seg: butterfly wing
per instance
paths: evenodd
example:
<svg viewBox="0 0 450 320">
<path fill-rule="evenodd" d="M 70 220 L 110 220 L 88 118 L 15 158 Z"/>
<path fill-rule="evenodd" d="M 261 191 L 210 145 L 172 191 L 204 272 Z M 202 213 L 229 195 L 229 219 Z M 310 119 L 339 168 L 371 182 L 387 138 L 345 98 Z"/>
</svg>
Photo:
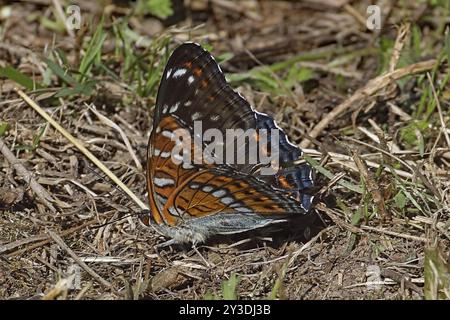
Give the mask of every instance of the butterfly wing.
<svg viewBox="0 0 450 320">
<path fill-rule="evenodd" d="M 173 53 L 166 66 L 158 92 L 154 116 L 154 123 L 149 143 L 147 177 L 149 198 L 153 217 L 156 222 L 175 226 L 190 220 L 221 213 L 234 214 L 252 213 L 276 219 L 282 219 L 289 215 L 306 213 L 310 206 L 310 199 L 305 196 L 301 198 L 294 195 L 302 195 L 301 190 L 312 184 L 311 169 L 306 165 L 293 169 L 291 163 L 302 155 L 302 151 L 289 142 L 284 132 L 280 129 L 280 168 L 274 176 L 264 177 L 254 170 L 259 164 L 251 163 L 249 159 L 239 162 L 237 155 L 245 155 L 250 146 L 258 142 L 258 134 L 250 135 L 242 142 L 237 135 L 226 144 L 233 143 L 234 158 L 221 165 L 206 164 L 199 159 L 189 162 L 182 161 L 176 164 L 171 156 L 175 143 L 172 139 L 177 129 L 185 129 L 193 139 L 187 142 L 193 155 L 196 148 L 202 149 L 205 145 L 195 139 L 195 135 L 202 135 L 207 129 L 215 129 L 225 137 L 228 129 L 251 130 L 278 128 L 273 120 L 266 115 L 254 111 L 246 100 L 230 87 L 214 58 L 198 45 L 191 43 L 180 45 Z M 202 123 L 200 131 L 196 130 L 196 123 Z"/>
</svg>

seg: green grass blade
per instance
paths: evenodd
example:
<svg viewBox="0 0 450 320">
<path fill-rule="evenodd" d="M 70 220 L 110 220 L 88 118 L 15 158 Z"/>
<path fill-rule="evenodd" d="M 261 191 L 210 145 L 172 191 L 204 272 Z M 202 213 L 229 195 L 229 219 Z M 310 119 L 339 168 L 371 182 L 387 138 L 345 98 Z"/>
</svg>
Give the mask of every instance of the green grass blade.
<svg viewBox="0 0 450 320">
<path fill-rule="evenodd" d="M 222 289 L 223 299 L 226 300 L 237 300 L 237 297 L 236 290 L 239 280 L 239 278 L 233 273 L 232 273 L 229 279 L 222 282 Z"/>
<path fill-rule="evenodd" d="M 78 80 L 81 82 L 84 80 L 87 74 L 90 70 L 92 65 L 97 57 L 100 57 L 101 53 L 101 49 L 105 40 L 107 35 L 104 31 L 103 26 L 103 19 L 99 24 L 87 48 L 86 53 L 80 63 L 79 70 L 80 75 Z"/>
<path fill-rule="evenodd" d="M 304 153 L 303 157 L 313 168 L 331 180 L 335 177 L 331 172 L 319 165 L 319 163 L 312 158 L 305 154 Z M 342 179 L 337 182 L 337 183 L 350 190 L 358 193 L 361 194 L 363 193 L 363 189 L 360 187 Z"/>
<path fill-rule="evenodd" d="M 137 5 L 136 12 L 139 14 L 145 14 L 149 13 L 161 19 L 165 19 L 173 14 L 172 4 L 170 0 L 140 0 Z"/>
<path fill-rule="evenodd" d="M 33 90 L 37 88 L 41 88 L 41 86 L 32 79 L 26 75 L 22 73 L 13 67 L 8 66 L 6 67 L 0 67 L 0 76 L 6 77 L 29 90 Z"/>
<path fill-rule="evenodd" d="M 93 90 L 95 85 L 95 81 L 90 81 L 83 84 L 78 84 L 74 87 L 64 88 L 58 91 L 55 95 L 55 97 L 63 97 L 82 94 L 86 96 L 90 96 Z"/>
<path fill-rule="evenodd" d="M 0 122 L 0 137 L 5 135 L 6 131 L 8 130 L 9 126 L 7 122 Z"/>
<path fill-rule="evenodd" d="M 53 73 L 66 83 L 70 85 L 77 85 L 78 83 L 75 79 L 68 74 L 68 71 L 63 69 L 63 68 L 53 61 L 49 59 L 45 58 L 44 60 L 48 67 L 49 68 L 50 68 Z"/>
</svg>

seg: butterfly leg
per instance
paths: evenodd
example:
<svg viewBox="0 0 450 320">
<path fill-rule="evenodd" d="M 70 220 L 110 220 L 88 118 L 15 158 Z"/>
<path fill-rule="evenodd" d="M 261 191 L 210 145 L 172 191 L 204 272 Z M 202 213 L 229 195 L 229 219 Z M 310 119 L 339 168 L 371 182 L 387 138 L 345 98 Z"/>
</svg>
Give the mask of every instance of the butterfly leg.
<svg viewBox="0 0 450 320">
<path fill-rule="evenodd" d="M 193 250 L 200 258 L 208 268 L 215 267 L 215 265 L 211 265 L 203 256 L 199 251 L 197 248 L 197 246 L 196 242 L 193 242 L 192 244 L 192 248 Z M 175 240 L 175 239 L 171 239 L 169 240 L 164 242 L 156 245 L 154 246 L 157 251 L 163 248 L 180 243 Z"/>
<path fill-rule="evenodd" d="M 170 246 L 177 243 L 175 241 L 174 239 L 170 239 L 170 240 L 164 242 L 156 245 L 154 246 L 157 250 Z"/>
</svg>

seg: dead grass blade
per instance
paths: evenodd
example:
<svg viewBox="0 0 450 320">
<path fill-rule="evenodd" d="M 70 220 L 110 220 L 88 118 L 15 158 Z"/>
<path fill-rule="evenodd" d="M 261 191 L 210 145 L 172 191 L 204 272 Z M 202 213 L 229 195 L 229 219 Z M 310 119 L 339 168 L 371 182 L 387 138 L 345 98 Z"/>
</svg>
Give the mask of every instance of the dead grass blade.
<svg viewBox="0 0 450 320">
<path fill-rule="evenodd" d="M 51 212 L 56 213 L 56 210 L 52 203 L 58 203 L 33 177 L 33 176 L 22 164 L 6 146 L 2 139 L 0 137 L 0 151 L 4 156 L 5 158 L 16 171 L 30 186 L 32 190 L 33 190 L 37 197 Z"/>
<path fill-rule="evenodd" d="M 102 285 L 109 288 L 112 288 L 112 285 L 108 281 L 104 279 L 100 276 L 76 255 L 74 251 L 70 249 L 60 236 L 54 232 L 48 229 L 48 233 L 51 238 L 65 251 L 66 251 L 69 256 L 82 268 L 95 280 Z"/>
<path fill-rule="evenodd" d="M 332 122 L 336 120 L 342 113 L 351 108 L 351 107 L 365 99 L 368 100 L 377 92 L 395 81 L 400 79 L 406 76 L 430 70 L 435 66 L 437 60 L 433 59 L 413 64 L 379 76 L 369 81 L 367 85 L 359 89 L 349 98 L 335 108 L 330 112 L 320 121 L 314 127 L 309 134 L 310 137 L 314 139 L 318 137 L 323 130 Z M 305 149 L 310 145 L 311 141 L 306 139 L 301 142 L 300 146 Z"/>
</svg>

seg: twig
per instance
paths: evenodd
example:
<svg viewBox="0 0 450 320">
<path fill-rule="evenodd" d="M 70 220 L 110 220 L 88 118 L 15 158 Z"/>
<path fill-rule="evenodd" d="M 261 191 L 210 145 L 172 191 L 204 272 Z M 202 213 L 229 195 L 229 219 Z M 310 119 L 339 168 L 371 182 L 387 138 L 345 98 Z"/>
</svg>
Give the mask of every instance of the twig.
<svg viewBox="0 0 450 320">
<path fill-rule="evenodd" d="M 391 157 L 400 163 L 406 166 L 414 175 L 418 176 L 425 186 L 429 188 L 438 199 L 442 198 L 441 197 L 438 191 L 433 184 L 428 181 L 426 177 L 422 174 L 418 168 L 411 167 L 415 165 L 410 165 L 398 157 L 382 149 L 372 145 L 359 140 L 354 139 L 349 137 L 344 137 L 345 140 L 347 140 L 366 146 L 366 147 L 374 149 L 384 154 L 389 157 Z M 392 168 L 388 171 L 392 172 Z M 396 172 L 398 175 L 398 171 L 393 171 Z M 386 167 L 389 168 L 391 167 Z"/>
<path fill-rule="evenodd" d="M 353 233 L 360 234 L 364 234 L 365 232 L 359 228 L 348 223 L 344 221 L 335 214 L 332 209 L 327 208 L 322 202 L 315 207 L 319 210 L 326 213 L 332 220 L 335 223 L 341 227 L 348 230 Z"/>
<path fill-rule="evenodd" d="M 86 257 L 80 258 L 82 261 L 87 262 L 99 263 L 114 264 L 132 264 L 136 263 L 140 261 L 139 258 L 130 259 L 126 259 L 121 257 L 101 256 L 89 256 L 91 257 Z"/>
<path fill-rule="evenodd" d="M 326 153 L 331 157 L 331 159 L 337 163 L 347 167 L 357 172 L 358 170 L 352 158 L 349 156 L 342 154 L 331 152 Z M 412 179 L 414 175 L 405 171 L 397 169 L 394 169 L 390 167 L 382 166 L 380 164 L 370 161 L 366 161 L 366 164 L 370 167 L 378 169 L 380 166 L 385 171 L 389 172 L 394 173 L 402 177 Z M 319 156 L 322 154 L 316 150 L 310 149 L 302 149 L 307 154 L 313 156 Z M 361 143 L 358 139 L 354 141 Z M 373 147 L 369 143 L 367 146 Z M 345 139 L 350 139 L 349 137 Z"/>
<path fill-rule="evenodd" d="M 423 237 L 419 237 L 406 234 L 399 233 L 392 231 L 381 229 L 369 226 L 364 225 L 360 227 L 362 228 L 362 229 L 376 232 L 392 236 L 407 239 L 422 242 L 426 243 L 427 242 L 429 240 Z"/>
<path fill-rule="evenodd" d="M 348 3 L 343 6 L 343 8 L 346 12 L 347 11 L 350 15 L 354 17 L 357 22 L 361 24 L 362 27 L 366 28 L 366 19 L 354 8 L 349 4 Z"/>
<path fill-rule="evenodd" d="M 368 82 L 366 86 L 357 90 L 353 95 L 335 108 L 328 114 L 317 124 L 315 126 L 309 134 L 310 137 L 314 139 L 318 137 L 321 132 L 332 122 L 333 122 L 345 111 L 353 106 L 354 104 L 370 97 L 384 87 L 405 76 L 431 70 L 435 65 L 437 60 L 434 59 L 417 63 L 396 70 L 392 72 L 389 72 L 375 78 Z M 310 144 L 310 140 L 306 139 L 299 145 L 303 148 L 307 148 Z"/>
<path fill-rule="evenodd" d="M 35 236 L 18 240 L 8 243 L 1 245 L 0 246 L 0 254 L 10 251 L 17 247 L 33 242 L 40 241 L 47 239 L 47 235 L 37 235 L 39 236 Z"/>
<path fill-rule="evenodd" d="M 400 58 L 400 56 L 406 40 L 409 34 L 410 29 L 410 25 L 409 23 L 405 23 L 400 26 L 394 46 L 392 52 L 391 58 L 389 64 L 389 72 L 393 72 L 395 69 Z"/>
<path fill-rule="evenodd" d="M 15 248 L 31 242 L 41 241 L 37 243 L 29 246 L 25 248 L 11 253 L 6 256 L 8 258 L 15 256 L 42 246 L 47 244 L 51 242 L 51 240 L 48 235 L 39 235 L 37 236 L 19 240 L 0 246 L 0 254 L 6 252 L 10 251 Z M 79 226 L 74 227 L 63 231 L 61 233 L 62 236 L 66 236 L 71 234 L 92 224 L 96 222 L 96 220 L 91 220 Z"/>
<path fill-rule="evenodd" d="M 415 221 L 419 221 L 417 222 L 423 223 L 434 226 L 448 239 L 450 240 L 450 234 L 446 232 L 445 227 L 446 229 L 445 224 L 444 222 L 440 222 L 434 223 L 432 218 L 421 216 L 417 216 L 412 219 Z M 443 211 L 445 207 L 436 212 L 436 215 L 439 211 Z M 448 226 L 447 229 L 450 229 Z"/>
<path fill-rule="evenodd" d="M 128 138 L 121 128 L 115 123 L 97 111 L 94 105 L 89 105 L 85 104 L 99 119 L 101 121 L 105 124 L 114 129 L 117 130 L 122 138 L 123 142 L 124 142 L 129 153 L 135 163 L 136 167 L 138 171 L 142 171 L 143 170 L 142 166 L 135 153 L 133 150 Z"/>
<path fill-rule="evenodd" d="M 65 243 L 61 237 L 54 232 L 50 230 L 47 231 L 49 235 L 57 244 L 69 254 L 69 256 L 95 280 L 102 285 L 109 288 L 112 288 L 112 285 L 108 281 L 104 279 L 93 270 L 74 253 Z"/>
<path fill-rule="evenodd" d="M 360 228 L 349 224 L 338 217 L 331 209 L 327 208 L 324 204 L 321 203 L 316 206 L 317 209 L 324 212 L 338 225 L 354 233 L 361 234 L 366 234 L 365 230 L 372 231 L 392 236 L 412 240 L 422 242 L 428 242 L 427 238 L 414 236 L 410 235 L 387 230 L 377 228 L 365 225 L 360 226 Z"/>
<path fill-rule="evenodd" d="M 402 274 L 390 269 L 382 269 L 381 271 L 381 275 L 386 278 L 390 278 L 398 283 L 404 282 L 406 288 L 413 290 L 421 296 L 423 296 L 423 290 L 415 284 L 412 282 L 410 278 Z"/>
<path fill-rule="evenodd" d="M 84 286 L 74 299 L 75 300 L 80 300 L 84 295 L 87 291 L 88 290 L 91 288 L 92 284 L 90 281 L 88 284 Z"/>
<path fill-rule="evenodd" d="M 45 205 L 54 213 L 56 213 L 56 209 L 51 202 L 55 203 L 56 201 L 33 177 L 32 175 L 22 164 L 6 146 L 6 145 L 0 137 L 0 152 L 4 155 L 6 159 L 21 177 L 29 184 L 31 188 L 34 192 L 39 200 Z"/>
<path fill-rule="evenodd" d="M 63 294 L 67 295 L 67 290 L 71 287 L 75 277 L 75 275 L 72 275 L 68 277 L 63 279 L 60 279 L 52 289 L 43 297 L 42 296 L 42 300 L 53 300 L 55 299 L 62 294 Z"/>
<path fill-rule="evenodd" d="M 431 86 L 434 98 L 436 102 L 436 107 L 437 105 L 440 120 L 441 124 L 441 129 L 444 135 L 448 146 L 450 147 L 450 139 L 445 122 L 443 117 L 442 112 L 441 106 L 436 92 L 432 79 L 429 73 L 427 73 L 427 76 Z"/>
<path fill-rule="evenodd" d="M 300 248 L 294 252 L 290 258 L 289 259 L 287 266 L 288 268 L 292 265 L 299 255 L 312 246 L 322 235 L 330 230 L 330 227 L 328 227 L 322 230 L 316 235 L 306 243 Z M 286 255 L 286 257 L 288 256 L 290 255 Z"/>
<path fill-rule="evenodd" d="M 258 14 L 255 12 L 250 11 L 247 7 L 243 7 L 235 3 L 229 1 L 223 0 L 212 0 L 212 3 L 224 9 L 238 13 L 244 15 L 248 18 L 255 21 L 261 21 L 262 17 Z"/>
<path fill-rule="evenodd" d="M 365 182 L 368 191 L 372 194 L 372 198 L 377 207 L 382 219 L 382 221 L 391 220 L 391 216 L 385 205 L 384 198 L 382 194 L 382 190 L 376 181 L 372 173 L 368 169 L 364 160 L 360 157 L 358 153 L 352 150 L 352 156 L 361 176 L 362 176 Z"/>
<path fill-rule="evenodd" d="M 391 102 L 390 101 L 386 104 L 390 107 L 390 111 L 397 115 L 404 121 L 410 121 L 412 118 L 412 116 L 411 116 L 400 108 Z"/>
<path fill-rule="evenodd" d="M 392 285 L 396 284 L 396 282 L 394 280 L 390 279 L 384 279 L 386 280 L 378 281 L 369 281 L 362 283 L 358 283 L 350 285 L 343 287 L 343 289 L 350 289 L 359 287 L 370 286 L 390 285 Z"/>
<path fill-rule="evenodd" d="M 373 149 L 387 156 L 391 157 L 395 160 L 402 164 L 407 168 L 413 173 L 415 173 L 415 171 L 413 167 L 406 162 L 400 158 L 389 152 L 383 149 L 365 142 L 352 138 L 344 137 L 343 136 L 344 140 L 352 141 L 352 142 L 360 144 Z"/>
</svg>

